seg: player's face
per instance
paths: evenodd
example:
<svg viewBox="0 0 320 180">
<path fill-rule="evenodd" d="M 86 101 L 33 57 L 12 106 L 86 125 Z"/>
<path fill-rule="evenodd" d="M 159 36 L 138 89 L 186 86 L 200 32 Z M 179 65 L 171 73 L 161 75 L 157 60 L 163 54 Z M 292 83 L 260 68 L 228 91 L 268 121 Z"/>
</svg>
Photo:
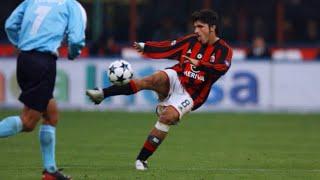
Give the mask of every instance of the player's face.
<svg viewBox="0 0 320 180">
<path fill-rule="evenodd" d="M 209 42 L 210 36 L 212 33 L 212 28 L 210 28 L 208 24 L 203 23 L 200 21 L 195 21 L 194 24 L 194 33 L 198 36 L 198 40 L 203 44 L 205 44 Z"/>
</svg>

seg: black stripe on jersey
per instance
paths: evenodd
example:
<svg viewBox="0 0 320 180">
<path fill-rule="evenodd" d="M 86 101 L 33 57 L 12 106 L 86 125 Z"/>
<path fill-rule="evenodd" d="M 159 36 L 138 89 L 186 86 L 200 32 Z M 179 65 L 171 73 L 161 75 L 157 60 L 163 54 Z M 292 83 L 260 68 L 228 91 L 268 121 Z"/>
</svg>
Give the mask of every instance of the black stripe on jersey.
<svg viewBox="0 0 320 180">
<path fill-rule="evenodd" d="M 228 47 L 224 46 L 220 43 L 217 45 L 217 50 L 221 50 L 221 56 L 216 59 L 219 63 L 224 64 L 225 62 L 223 61 L 225 61 L 228 54 Z"/>
<path fill-rule="evenodd" d="M 177 49 L 185 44 L 185 43 L 192 42 L 191 44 L 195 44 L 193 42 L 197 41 L 196 36 L 192 36 L 190 37 L 189 37 L 180 41 L 177 41 L 176 44 L 170 46 L 158 47 L 152 47 L 152 45 L 150 46 L 145 46 L 146 49 L 144 50 L 148 53 L 162 53 L 173 50 L 173 49 Z M 172 40 L 171 42 L 173 42 Z"/>
<path fill-rule="evenodd" d="M 191 96 L 193 100 L 194 99 L 195 100 L 194 105 L 194 107 L 192 109 L 194 110 L 200 107 L 205 101 L 202 101 L 198 102 L 199 98 L 203 98 L 201 99 L 206 100 L 208 97 L 210 93 L 212 84 L 211 82 L 207 84 L 202 84 L 200 88 L 199 86 L 199 89 L 202 89 L 202 91 L 200 93 L 195 91 Z M 204 93 L 203 90 L 207 85 L 208 87 L 209 85 L 209 90 L 208 88 L 209 93 L 206 92 L 205 95 L 205 97 L 201 97 L 202 94 Z"/>
<path fill-rule="evenodd" d="M 149 52 L 144 52 L 144 55 L 151 58 L 160 59 L 175 59 L 171 56 L 174 54 L 178 52 L 181 52 L 182 54 L 186 54 L 187 51 L 189 46 L 189 42 L 185 43 L 179 47 L 173 49 L 169 51 L 163 52 L 155 52 L 151 53 Z M 177 60 L 183 60 L 183 59 L 179 57 Z"/>
<path fill-rule="evenodd" d="M 171 55 L 169 55 L 171 56 L 167 58 L 171 59 L 180 59 L 181 55 L 182 56 L 184 52 L 183 51 L 179 51 Z"/>
</svg>

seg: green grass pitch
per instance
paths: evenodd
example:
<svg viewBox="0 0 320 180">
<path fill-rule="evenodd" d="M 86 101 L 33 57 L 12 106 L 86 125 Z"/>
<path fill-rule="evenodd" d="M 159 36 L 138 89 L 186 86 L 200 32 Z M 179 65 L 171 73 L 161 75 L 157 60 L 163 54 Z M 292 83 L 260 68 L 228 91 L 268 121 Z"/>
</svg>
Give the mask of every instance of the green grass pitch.
<svg viewBox="0 0 320 180">
<path fill-rule="evenodd" d="M 75 180 L 134 179 L 174 179 L 200 179 L 244 179 L 262 180 L 289 179 L 320 179 L 320 114 L 270 114 L 248 113 L 192 113 L 186 116 L 179 125 L 171 128 L 168 136 L 158 150 L 149 160 L 150 169 L 145 172 L 139 172 L 134 169 L 134 161 L 149 131 L 156 121 L 155 115 L 150 113 L 103 112 L 61 112 L 60 117 L 60 122 L 57 129 L 57 145 L 56 154 L 58 166 L 63 167 L 66 174 L 72 175 Z M 39 144 L 38 139 L 38 130 L 28 134 L 24 133 L 10 138 L 0 139 L 0 180 L 27 180 L 40 179 L 42 170 Z M 17 112 L 1 110 L 0 119 Z"/>
</svg>

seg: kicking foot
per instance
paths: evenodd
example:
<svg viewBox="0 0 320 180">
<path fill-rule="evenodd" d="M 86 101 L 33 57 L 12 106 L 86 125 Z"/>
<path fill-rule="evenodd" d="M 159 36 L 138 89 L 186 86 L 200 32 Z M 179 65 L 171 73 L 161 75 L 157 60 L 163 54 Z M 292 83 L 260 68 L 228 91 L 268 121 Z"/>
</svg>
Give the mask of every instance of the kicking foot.
<svg viewBox="0 0 320 180">
<path fill-rule="evenodd" d="M 135 164 L 135 168 L 138 170 L 139 170 L 143 171 L 148 169 L 147 161 L 136 160 Z"/>
<path fill-rule="evenodd" d="M 103 90 L 99 88 L 94 88 L 96 89 L 92 89 L 86 90 L 86 94 L 90 99 L 90 100 L 96 104 L 96 105 L 101 103 L 104 99 L 104 97 Z"/>
</svg>

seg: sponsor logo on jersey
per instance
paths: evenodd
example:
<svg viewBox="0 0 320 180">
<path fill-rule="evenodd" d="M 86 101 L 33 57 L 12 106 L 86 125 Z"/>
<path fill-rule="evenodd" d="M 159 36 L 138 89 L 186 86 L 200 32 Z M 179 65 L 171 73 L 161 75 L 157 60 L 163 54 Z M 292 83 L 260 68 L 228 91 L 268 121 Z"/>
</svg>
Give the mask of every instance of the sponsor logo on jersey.
<svg viewBox="0 0 320 180">
<path fill-rule="evenodd" d="M 204 76 L 202 76 L 197 73 L 190 71 L 184 71 L 184 75 L 190 78 L 197 79 L 195 80 L 205 81 L 205 80 Z"/>
<path fill-rule="evenodd" d="M 191 65 L 190 63 L 192 72 L 197 73 L 201 72 L 200 71 L 199 69 L 198 71 L 198 68 L 192 64 Z"/>
</svg>

